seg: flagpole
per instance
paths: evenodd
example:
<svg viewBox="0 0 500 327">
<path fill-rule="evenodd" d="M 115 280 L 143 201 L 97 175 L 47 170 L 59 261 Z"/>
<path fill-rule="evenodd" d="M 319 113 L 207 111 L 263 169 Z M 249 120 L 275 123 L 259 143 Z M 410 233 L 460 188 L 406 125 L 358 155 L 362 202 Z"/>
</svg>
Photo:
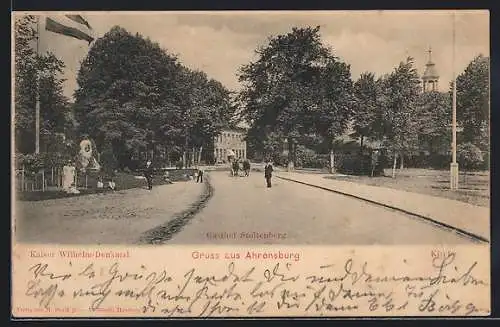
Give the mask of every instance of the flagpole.
<svg viewBox="0 0 500 327">
<path fill-rule="evenodd" d="M 39 65 L 36 65 L 36 101 L 36 109 L 35 107 L 36 115 L 35 119 L 36 129 L 35 153 L 38 154 L 40 151 L 40 100 L 39 83 L 40 85 L 39 77 L 40 73 L 39 71 L 40 67 L 37 67 Z M 37 15 L 36 24 L 37 37 L 36 38 L 36 63 L 38 63 L 39 51 L 39 43 L 40 35 L 39 22 L 41 16 Z"/>
<path fill-rule="evenodd" d="M 456 86 L 455 55 L 456 33 L 456 24 L 455 13 L 453 13 L 453 38 L 452 51 L 453 79 L 452 102 L 452 162 L 450 165 L 450 190 L 458 190 L 458 181 L 459 169 L 457 161 L 457 133 L 456 110 L 456 98 L 457 94 Z"/>
</svg>

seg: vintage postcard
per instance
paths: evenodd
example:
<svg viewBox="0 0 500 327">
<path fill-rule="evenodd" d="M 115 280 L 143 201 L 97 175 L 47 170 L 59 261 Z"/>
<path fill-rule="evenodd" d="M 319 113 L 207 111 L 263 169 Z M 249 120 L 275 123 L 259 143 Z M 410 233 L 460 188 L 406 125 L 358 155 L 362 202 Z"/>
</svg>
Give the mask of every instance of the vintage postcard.
<svg viewBox="0 0 500 327">
<path fill-rule="evenodd" d="M 12 316 L 16 318 L 107 317 L 161 317 L 165 318 L 228 317 L 341 317 L 490 316 L 490 152 L 489 131 L 490 93 L 489 12 L 482 10 L 428 11 L 79 12 L 12 12 L 12 21 L 12 257 Z"/>
</svg>

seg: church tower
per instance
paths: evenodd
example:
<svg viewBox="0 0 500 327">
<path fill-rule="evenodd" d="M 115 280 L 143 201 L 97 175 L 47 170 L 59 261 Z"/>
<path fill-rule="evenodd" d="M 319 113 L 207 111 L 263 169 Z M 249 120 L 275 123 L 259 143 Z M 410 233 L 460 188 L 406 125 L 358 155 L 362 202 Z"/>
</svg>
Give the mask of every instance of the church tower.
<svg viewBox="0 0 500 327">
<path fill-rule="evenodd" d="M 432 61 L 432 51 L 430 47 L 428 51 L 429 53 L 429 59 L 426 65 L 426 68 L 422 77 L 423 83 L 423 91 L 426 92 L 434 91 L 438 91 L 438 86 L 439 76 L 434 63 Z"/>
</svg>

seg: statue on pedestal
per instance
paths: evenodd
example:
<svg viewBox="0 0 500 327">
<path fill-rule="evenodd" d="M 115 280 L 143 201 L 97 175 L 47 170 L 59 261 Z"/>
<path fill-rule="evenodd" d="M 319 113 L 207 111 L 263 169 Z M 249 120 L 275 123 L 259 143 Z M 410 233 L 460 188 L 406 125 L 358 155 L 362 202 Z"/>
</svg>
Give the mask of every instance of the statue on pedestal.
<svg viewBox="0 0 500 327">
<path fill-rule="evenodd" d="M 96 149 L 94 142 L 87 138 L 84 138 L 80 143 L 79 158 L 78 160 L 83 170 L 90 169 L 96 170 L 100 170 L 101 167 L 96 158 L 97 154 Z"/>
<path fill-rule="evenodd" d="M 75 182 L 75 177 L 76 169 L 72 162 L 68 160 L 68 162 L 63 168 L 63 189 L 66 193 L 71 194 L 76 194 L 81 193 L 76 189 Z"/>
</svg>

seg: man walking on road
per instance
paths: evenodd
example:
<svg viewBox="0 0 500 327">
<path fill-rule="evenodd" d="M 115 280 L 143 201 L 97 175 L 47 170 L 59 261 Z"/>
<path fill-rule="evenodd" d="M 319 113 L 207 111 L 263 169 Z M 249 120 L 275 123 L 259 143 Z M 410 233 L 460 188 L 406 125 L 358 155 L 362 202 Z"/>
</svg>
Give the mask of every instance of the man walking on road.
<svg viewBox="0 0 500 327">
<path fill-rule="evenodd" d="M 237 159 L 234 159 L 233 164 L 232 162 L 233 176 L 238 177 L 239 175 L 239 163 Z"/>
<path fill-rule="evenodd" d="M 198 168 L 197 173 L 197 177 L 196 182 L 199 183 L 199 182 L 203 183 L 203 176 L 204 172 L 202 168 L 200 168 L 202 167 Z"/>
<path fill-rule="evenodd" d="M 246 177 L 250 176 L 249 175 L 250 169 L 250 163 L 247 159 L 243 161 L 243 169 Z"/>
<path fill-rule="evenodd" d="M 153 170 L 152 162 L 149 159 L 146 164 L 146 167 L 144 173 L 145 177 L 147 181 L 148 189 L 151 190 L 152 190 L 152 186 Z"/>
<path fill-rule="evenodd" d="M 269 161 L 266 165 L 264 169 L 266 182 L 267 182 L 267 187 L 270 188 L 272 187 L 271 182 L 272 175 L 273 169 L 272 163 Z"/>
</svg>

